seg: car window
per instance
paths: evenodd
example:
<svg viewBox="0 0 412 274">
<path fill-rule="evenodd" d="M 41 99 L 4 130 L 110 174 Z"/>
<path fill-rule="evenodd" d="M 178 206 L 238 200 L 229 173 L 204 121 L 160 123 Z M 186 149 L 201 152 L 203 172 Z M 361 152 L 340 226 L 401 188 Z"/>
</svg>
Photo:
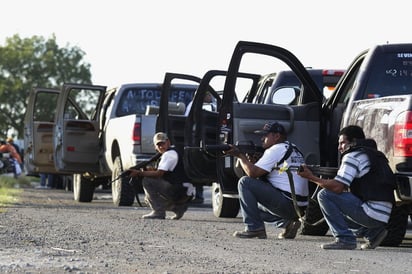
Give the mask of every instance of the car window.
<svg viewBox="0 0 412 274">
<path fill-rule="evenodd" d="M 89 120 L 94 120 L 97 118 L 96 116 L 99 99 L 102 91 L 98 90 L 78 88 L 74 88 L 70 90 L 64 111 L 64 119 Z"/>
<path fill-rule="evenodd" d="M 173 102 L 177 103 L 181 102 L 185 104 L 186 107 L 191 101 L 192 101 L 196 87 L 186 87 L 188 88 L 180 87 L 172 87 L 172 89 L 169 96 L 169 102 Z"/>
<path fill-rule="evenodd" d="M 139 114 L 143 115 L 146 111 L 146 106 L 160 106 L 161 88 L 144 88 L 134 87 L 128 89 L 124 91 L 121 98 L 120 97 L 119 106 L 117 110 L 117 116 L 123 116 L 133 114 Z M 191 87 L 186 88 L 182 87 L 172 87 L 172 91 L 170 92 L 169 101 L 171 103 L 175 103 L 182 102 L 186 106 L 191 102 L 195 89 Z"/>
<path fill-rule="evenodd" d="M 339 96 L 338 103 L 341 104 L 347 104 L 351 97 L 356 83 L 356 78 L 358 74 L 359 68 L 359 66 L 358 66 L 349 77 L 346 81 L 346 83 L 345 87 L 343 87 L 339 93 L 338 93 L 340 97 Z"/>
<path fill-rule="evenodd" d="M 35 102 L 34 107 L 33 120 L 36 121 L 43 121 L 54 122 L 56 111 L 57 100 L 59 95 L 58 93 L 40 92 L 41 93 L 37 93 Z"/>
<path fill-rule="evenodd" d="M 371 73 L 367 82 L 363 97 L 364 99 L 371 98 L 375 98 L 394 95 L 410 94 L 412 91 L 412 55 L 410 54 L 388 52 L 382 55 L 382 58 L 376 58 L 376 62 L 371 67 Z"/>
<path fill-rule="evenodd" d="M 119 102 L 119 106 L 117 110 L 117 116 L 123 116 L 133 114 L 144 114 L 146 109 L 146 105 L 153 105 L 158 106 L 160 101 L 160 96 L 161 92 L 160 89 L 154 88 L 147 88 L 133 87 L 123 91 L 122 95 Z"/>
</svg>

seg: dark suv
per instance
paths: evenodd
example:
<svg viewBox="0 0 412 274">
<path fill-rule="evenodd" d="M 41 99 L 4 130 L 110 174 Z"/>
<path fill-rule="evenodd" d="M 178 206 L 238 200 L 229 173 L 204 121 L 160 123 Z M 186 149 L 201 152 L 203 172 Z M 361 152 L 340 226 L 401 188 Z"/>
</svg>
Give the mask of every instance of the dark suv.
<svg viewBox="0 0 412 274">
<path fill-rule="evenodd" d="M 244 102 L 249 102 L 257 104 L 277 104 L 281 103 L 278 96 L 274 96 L 278 89 L 284 87 L 289 87 L 293 86 L 300 87 L 302 84 L 296 75 L 292 70 L 279 71 L 279 72 L 267 75 L 264 79 L 265 84 L 260 86 L 260 87 L 256 92 L 256 94 L 249 94 L 245 97 Z M 306 69 L 315 82 L 318 87 L 323 93 L 324 97 L 327 98 L 336 85 L 343 74 L 344 74 L 345 70 L 317 69 Z"/>
</svg>

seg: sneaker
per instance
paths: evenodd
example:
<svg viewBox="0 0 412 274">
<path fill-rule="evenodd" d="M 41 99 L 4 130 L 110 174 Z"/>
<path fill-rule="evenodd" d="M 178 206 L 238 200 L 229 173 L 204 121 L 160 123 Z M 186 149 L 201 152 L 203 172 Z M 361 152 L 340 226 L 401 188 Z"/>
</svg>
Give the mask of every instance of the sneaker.
<svg viewBox="0 0 412 274">
<path fill-rule="evenodd" d="M 351 250 L 356 249 L 357 246 L 356 243 L 344 243 L 339 241 L 335 241 L 335 242 L 327 244 L 323 244 L 322 243 L 321 248 L 326 249 L 345 250 Z"/>
<path fill-rule="evenodd" d="M 165 219 L 165 213 L 157 212 L 153 211 L 150 213 L 142 216 L 142 219 Z"/>
<path fill-rule="evenodd" d="M 235 237 L 242 238 L 251 238 L 266 239 L 267 237 L 265 229 L 261 229 L 261 230 L 250 231 L 248 230 L 242 231 L 238 231 L 234 232 L 233 236 Z"/>
<path fill-rule="evenodd" d="M 294 239 L 296 236 L 297 232 L 301 225 L 301 222 L 298 220 L 294 221 L 290 221 L 288 224 L 282 232 L 278 234 L 278 238 L 281 239 Z"/>
<path fill-rule="evenodd" d="M 187 204 L 183 204 L 183 205 L 176 206 L 174 210 L 172 211 L 176 214 L 169 219 L 175 220 L 177 220 L 181 219 L 184 214 L 187 210 L 188 209 L 188 205 Z"/>
<path fill-rule="evenodd" d="M 368 249 L 374 249 L 379 246 L 386 237 L 388 233 L 388 232 L 385 228 L 382 232 L 377 235 L 373 241 L 368 241 L 364 244 L 361 245 L 361 249 L 363 250 Z"/>
</svg>

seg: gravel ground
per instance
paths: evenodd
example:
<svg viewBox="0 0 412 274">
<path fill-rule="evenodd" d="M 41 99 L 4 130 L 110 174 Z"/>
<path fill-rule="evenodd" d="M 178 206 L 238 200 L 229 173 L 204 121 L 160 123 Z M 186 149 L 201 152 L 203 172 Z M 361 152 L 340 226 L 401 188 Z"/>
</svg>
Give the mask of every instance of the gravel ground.
<svg viewBox="0 0 412 274">
<path fill-rule="evenodd" d="M 380 247 L 372 251 L 327 251 L 320 249 L 319 244 L 333 240 L 330 235 L 319 237 L 298 235 L 295 240 L 277 240 L 280 229 L 267 226 L 268 240 L 251 239 L 237 239 L 232 236 L 233 231 L 243 229 L 241 218 L 220 219 L 213 216 L 210 203 L 206 201 L 204 205 L 191 207 L 181 220 L 141 220 L 141 216 L 149 211 L 146 207 L 114 207 L 108 193 L 96 193 L 93 203 L 77 203 L 72 200 L 72 194 L 61 190 L 43 190 L 27 188 L 19 200 L 0 214 L 0 273 L 62 273 L 66 272 L 81 273 L 354 273 L 411 273 L 412 236 L 408 236 L 403 246 L 398 248 Z"/>
</svg>

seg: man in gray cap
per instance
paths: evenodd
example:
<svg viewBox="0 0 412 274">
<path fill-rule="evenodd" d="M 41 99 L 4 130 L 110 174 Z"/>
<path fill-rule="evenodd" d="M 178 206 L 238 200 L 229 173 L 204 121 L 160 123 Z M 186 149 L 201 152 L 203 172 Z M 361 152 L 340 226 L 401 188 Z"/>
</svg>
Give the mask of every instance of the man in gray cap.
<svg viewBox="0 0 412 274">
<path fill-rule="evenodd" d="M 281 172 L 274 167 L 283 166 L 285 161 L 290 166 L 298 166 L 304 163 L 304 158 L 302 154 L 295 145 L 287 141 L 287 134 L 284 126 L 277 122 L 265 124 L 264 128 L 254 132 L 262 135 L 262 146 L 265 150 L 261 158 L 255 163 L 251 162 L 246 155 L 241 152 L 234 146 L 229 150 L 224 153 L 237 157 L 246 175 L 239 179 L 238 184 L 238 188 L 240 199 L 240 205 L 243 217 L 243 221 L 246 226 L 244 231 L 237 231 L 232 235 L 239 238 L 257 238 L 262 239 L 267 238 L 264 222 L 274 222 L 285 229 L 277 237 L 281 239 L 294 239 L 300 226 L 300 221 L 292 200 L 290 183 L 286 172 Z M 299 207 L 306 207 L 308 200 L 308 181 L 296 174 L 292 174 L 294 182 L 297 202 Z"/>
<path fill-rule="evenodd" d="M 152 212 L 141 217 L 144 219 L 165 219 L 166 215 L 166 211 L 171 211 L 176 214 L 170 218 L 176 220 L 181 218 L 187 210 L 188 206 L 187 202 L 193 198 L 187 194 L 192 187 L 184 171 L 183 162 L 166 134 L 162 132 L 157 132 L 153 138 L 153 143 L 157 151 L 162 154 L 160 161 L 156 169 L 150 170 L 137 170 L 131 169 L 130 176 L 134 177 L 138 176 L 143 177 L 143 187 L 145 194 L 145 202 L 151 207 Z"/>
</svg>

